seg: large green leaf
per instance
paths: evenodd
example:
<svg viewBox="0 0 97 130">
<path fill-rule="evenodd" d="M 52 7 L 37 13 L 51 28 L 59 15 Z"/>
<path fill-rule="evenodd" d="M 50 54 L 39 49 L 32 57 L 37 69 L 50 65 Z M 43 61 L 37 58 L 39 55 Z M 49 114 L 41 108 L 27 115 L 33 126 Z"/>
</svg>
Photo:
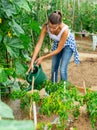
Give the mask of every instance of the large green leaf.
<svg viewBox="0 0 97 130">
<path fill-rule="evenodd" d="M 11 47 L 18 48 L 20 49 L 23 49 L 24 47 L 18 38 L 15 38 L 11 39 L 11 41 L 7 44 Z"/>
<path fill-rule="evenodd" d="M 2 83 L 3 86 L 7 86 L 8 87 L 13 85 L 13 81 L 8 78 L 7 77 L 7 81 Z"/>
<path fill-rule="evenodd" d="M 16 34 L 18 37 L 20 34 L 24 34 L 24 31 L 18 23 L 14 20 L 11 21 L 13 22 L 9 22 L 9 24 L 12 28 L 15 35 Z"/>
<path fill-rule="evenodd" d="M 4 69 L 5 68 L 0 67 L 0 82 L 5 82 L 7 79 L 7 75 Z"/>
<path fill-rule="evenodd" d="M 19 55 L 19 50 L 14 48 L 12 48 L 8 46 L 6 46 L 7 50 L 11 56 L 12 57 L 13 57 L 17 58 Z"/>
<path fill-rule="evenodd" d="M 26 0 L 15 0 L 15 4 L 16 4 L 21 8 L 29 12 L 30 10 L 31 12 L 31 10 Z"/>
<path fill-rule="evenodd" d="M 7 75 L 13 75 L 14 71 L 15 71 L 14 68 L 5 68 L 5 71 Z"/>
<path fill-rule="evenodd" d="M 1 120 L 0 123 L 0 130 L 35 130 L 34 125 L 35 124 L 31 121 L 27 120 L 20 121 L 12 120 Z"/>
<path fill-rule="evenodd" d="M 13 113 L 10 107 L 1 101 L 0 102 L 0 117 L 3 118 L 9 118 L 14 119 Z M 1 126 L 1 125 L 0 124 L 0 126 Z"/>
<path fill-rule="evenodd" d="M 6 35 L 4 38 L 3 43 L 4 41 L 5 46 L 8 46 L 16 48 L 23 48 L 23 46 L 20 41 L 19 38 L 16 37 L 10 38 Z"/>
<path fill-rule="evenodd" d="M 15 63 L 16 69 L 16 74 L 19 76 L 24 76 L 25 72 L 26 74 L 26 70 L 24 66 L 24 65 L 19 62 L 17 62 Z"/>
<path fill-rule="evenodd" d="M 24 48 L 24 46 L 22 42 L 20 42 L 19 38 L 15 37 L 14 38 L 10 38 L 7 36 L 5 36 L 4 39 L 4 41 L 3 41 L 6 48 L 8 52 L 11 56 L 12 57 L 13 57 L 17 58 L 19 55 L 19 50 Z"/>
<path fill-rule="evenodd" d="M 5 12 L 8 17 L 13 16 L 11 15 L 16 14 L 16 10 L 14 4 L 13 5 L 10 1 L 6 0 L 1 0 L 3 9 L 1 9 Z"/>
</svg>

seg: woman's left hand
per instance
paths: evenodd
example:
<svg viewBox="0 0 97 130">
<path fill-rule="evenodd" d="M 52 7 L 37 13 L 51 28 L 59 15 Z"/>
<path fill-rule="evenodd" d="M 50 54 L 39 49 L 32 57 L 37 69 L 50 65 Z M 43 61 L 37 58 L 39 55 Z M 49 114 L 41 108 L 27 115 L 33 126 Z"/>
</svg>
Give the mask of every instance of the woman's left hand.
<svg viewBox="0 0 97 130">
<path fill-rule="evenodd" d="M 40 65 L 42 62 L 43 58 L 42 57 L 38 57 L 40 58 L 36 59 L 35 63 L 38 65 Z"/>
</svg>

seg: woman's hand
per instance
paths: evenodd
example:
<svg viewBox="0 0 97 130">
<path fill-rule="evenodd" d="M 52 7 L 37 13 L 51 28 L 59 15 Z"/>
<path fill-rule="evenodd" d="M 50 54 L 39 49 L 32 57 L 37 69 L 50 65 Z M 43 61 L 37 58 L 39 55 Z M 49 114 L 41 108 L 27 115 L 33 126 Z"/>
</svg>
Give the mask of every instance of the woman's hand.
<svg viewBox="0 0 97 130">
<path fill-rule="evenodd" d="M 40 65 L 43 59 L 43 57 L 40 57 L 35 61 L 36 65 Z M 28 74 L 31 69 L 33 72 L 34 66 L 33 68 L 34 65 L 33 64 L 35 63 L 31 62 L 27 72 Z"/>
<path fill-rule="evenodd" d="M 39 65 L 42 63 L 43 59 L 43 57 L 39 57 L 35 62 L 38 66 Z"/>
<path fill-rule="evenodd" d="M 28 74 L 31 69 L 33 72 L 33 63 L 31 62 L 27 72 Z"/>
</svg>

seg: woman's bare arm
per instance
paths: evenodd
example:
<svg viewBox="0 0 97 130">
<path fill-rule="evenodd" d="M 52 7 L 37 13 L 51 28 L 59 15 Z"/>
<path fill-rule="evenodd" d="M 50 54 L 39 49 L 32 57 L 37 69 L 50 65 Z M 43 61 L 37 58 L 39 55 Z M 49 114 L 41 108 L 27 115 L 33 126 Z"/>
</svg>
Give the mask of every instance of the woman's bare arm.
<svg viewBox="0 0 97 130">
<path fill-rule="evenodd" d="M 42 27 L 42 28 L 39 38 L 33 53 L 32 56 L 31 62 L 29 67 L 28 72 L 32 69 L 33 69 L 33 63 L 34 63 L 37 56 L 41 48 L 45 35 L 47 31 L 46 24 Z"/>
</svg>

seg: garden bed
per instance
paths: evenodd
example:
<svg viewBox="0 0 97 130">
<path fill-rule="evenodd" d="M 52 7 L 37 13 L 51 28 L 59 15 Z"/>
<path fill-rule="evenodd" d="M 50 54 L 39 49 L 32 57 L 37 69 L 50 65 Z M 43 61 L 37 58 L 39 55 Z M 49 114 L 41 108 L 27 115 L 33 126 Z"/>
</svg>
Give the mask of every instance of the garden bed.
<svg viewBox="0 0 97 130">
<path fill-rule="evenodd" d="M 97 60 L 96 56 L 94 59 L 94 55 L 96 52 L 97 51 L 93 52 L 92 50 L 91 55 L 91 57 L 84 49 L 84 52 L 81 58 L 81 63 L 78 65 L 77 65 L 71 60 L 69 67 L 68 73 L 69 79 L 70 82 L 76 86 L 80 87 L 84 87 L 84 84 L 87 87 L 94 89 L 92 90 L 97 90 Z M 65 130 L 71 130 L 69 129 L 73 127 L 77 130 L 92 130 L 90 121 L 89 116 L 86 112 L 86 106 L 84 106 L 80 108 L 80 117 L 79 115 L 78 119 L 74 119 L 72 123 L 71 121 L 69 124 L 69 128 Z M 15 119 L 20 120 L 29 119 L 29 115 L 20 109 L 20 100 L 14 100 L 16 101 L 9 100 L 5 100 L 6 103 L 12 108 L 15 118 Z M 50 116 L 50 117 L 37 113 L 38 124 L 40 122 L 53 122 L 56 118 L 56 116 L 54 115 Z M 51 59 L 46 59 L 42 64 L 43 68 L 46 73 L 48 77 L 49 80 L 51 75 L 50 76 L 51 69 L 50 71 L 51 65 Z M 81 44 L 84 44 L 83 40 L 80 41 L 80 45 Z M 55 130 L 55 126 L 54 125 L 52 130 Z M 89 43 L 88 39 L 85 40 Z M 77 45 L 79 44 L 77 40 Z M 86 49 L 89 51 L 91 51 L 87 49 L 89 48 Z M 92 56 L 93 53 L 93 58 Z M 37 108 L 38 110 L 38 105 Z M 82 51 L 81 52 L 82 54 Z M 44 91 L 43 92 L 44 94 Z M 82 41 L 82 43 L 81 42 Z"/>
</svg>

